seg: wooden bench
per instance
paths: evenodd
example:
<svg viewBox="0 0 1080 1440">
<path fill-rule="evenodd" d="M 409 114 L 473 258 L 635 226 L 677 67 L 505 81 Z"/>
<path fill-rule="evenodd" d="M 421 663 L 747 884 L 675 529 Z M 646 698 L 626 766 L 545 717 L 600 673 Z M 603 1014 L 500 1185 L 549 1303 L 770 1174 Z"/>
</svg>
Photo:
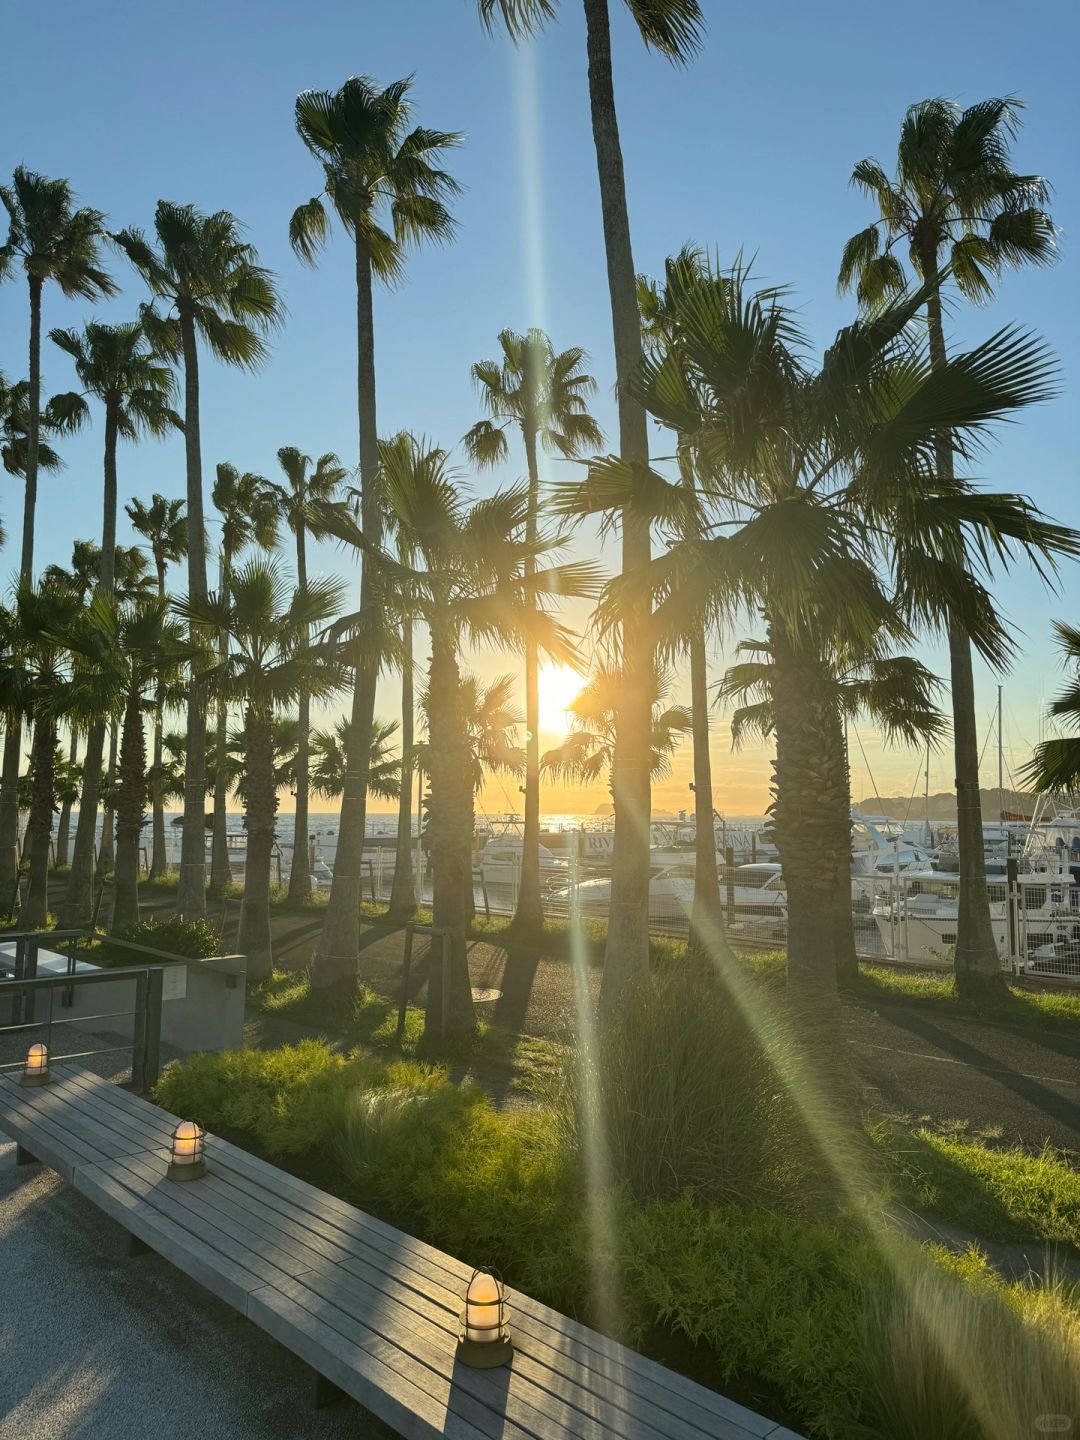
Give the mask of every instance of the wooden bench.
<svg viewBox="0 0 1080 1440">
<path fill-rule="evenodd" d="M 52 1085 L 22 1089 L 15 1077 L 0 1077 L 0 1127 L 17 1142 L 19 1162 L 41 1159 L 124 1227 L 138 1248 L 150 1247 L 298 1355 L 319 1375 L 411 1440 L 657 1440 L 800 1440 L 788 1430 L 514 1291 L 509 1300 L 514 1348 L 511 1367 L 477 1371 L 455 1362 L 455 1346 L 469 1267 L 213 1135 L 206 1136 L 207 1175 L 195 1183 L 178 1185 L 165 1179 L 169 1141 L 177 1119 L 168 1112 L 76 1066 L 57 1064 Z"/>
</svg>

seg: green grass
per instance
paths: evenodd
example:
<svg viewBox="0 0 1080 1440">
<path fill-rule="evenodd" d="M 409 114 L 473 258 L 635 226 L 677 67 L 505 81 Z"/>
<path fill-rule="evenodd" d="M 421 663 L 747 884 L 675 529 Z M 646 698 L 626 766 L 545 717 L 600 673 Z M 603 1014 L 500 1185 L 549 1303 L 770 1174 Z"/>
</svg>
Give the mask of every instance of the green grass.
<svg viewBox="0 0 1080 1440">
<path fill-rule="evenodd" d="M 1080 1255 L 1080 1176 L 1067 1154 L 1048 1147 L 1036 1155 L 1019 1148 L 992 1148 L 952 1135 L 942 1135 L 923 1128 L 913 1130 L 885 1120 L 867 1127 L 872 1142 L 884 1158 L 889 1182 L 896 1200 L 915 1210 L 964 1227 L 985 1242 L 1054 1244 Z"/>
<path fill-rule="evenodd" d="M 977 1007 L 958 993 L 951 974 L 899 971 L 883 966 L 861 965 L 858 979 L 845 986 L 847 993 L 863 998 L 926 1006 L 962 1015 L 1027 1026 L 1043 1027 L 1049 1022 L 1080 1023 L 1080 992 L 1068 992 L 1032 990 L 1010 985 L 1001 1000 L 989 1006 Z"/>
</svg>

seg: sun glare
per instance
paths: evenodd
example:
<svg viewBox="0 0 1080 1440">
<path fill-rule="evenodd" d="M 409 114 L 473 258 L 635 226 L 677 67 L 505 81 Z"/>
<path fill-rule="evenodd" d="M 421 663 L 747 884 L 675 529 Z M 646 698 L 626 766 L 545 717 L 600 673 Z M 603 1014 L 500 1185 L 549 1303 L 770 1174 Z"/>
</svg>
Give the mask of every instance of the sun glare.
<svg viewBox="0 0 1080 1440">
<path fill-rule="evenodd" d="M 540 669 L 538 679 L 539 703 L 539 721 L 541 731 L 560 737 L 566 733 L 568 726 L 566 710 L 583 688 L 584 679 L 568 666 L 545 666 Z"/>
</svg>

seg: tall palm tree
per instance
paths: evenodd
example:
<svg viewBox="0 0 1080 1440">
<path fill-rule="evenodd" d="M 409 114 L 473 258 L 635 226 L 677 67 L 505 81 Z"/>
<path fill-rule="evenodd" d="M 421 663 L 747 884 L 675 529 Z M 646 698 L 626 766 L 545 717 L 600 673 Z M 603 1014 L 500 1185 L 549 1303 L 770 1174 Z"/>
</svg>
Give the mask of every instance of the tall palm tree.
<svg viewBox="0 0 1080 1440">
<path fill-rule="evenodd" d="M 1055 736 L 1038 744 L 1030 762 L 1021 770 L 1025 780 L 1038 790 L 1053 792 L 1068 792 L 1080 790 L 1080 735 Z M 1065 690 L 1049 705 L 1048 716 L 1056 720 L 1066 717 L 1074 723 L 1080 716 L 1080 629 L 1061 621 L 1054 621 L 1055 638 L 1062 652 L 1063 663 L 1073 675 Z"/>
<path fill-rule="evenodd" d="M 116 815 L 115 884 L 112 928 L 134 923 L 139 920 L 139 851 L 147 788 L 144 715 L 157 709 L 157 696 L 163 688 L 179 689 L 185 665 L 194 658 L 180 623 L 172 618 L 168 598 L 150 594 L 121 604 L 106 590 L 97 591 L 82 624 L 68 640 L 75 664 L 73 690 L 87 710 L 105 706 L 123 716 L 115 800 Z"/>
<path fill-rule="evenodd" d="M 868 651 L 838 649 L 828 656 L 822 679 L 825 692 L 831 690 L 832 711 L 844 722 L 868 716 L 886 743 L 938 748 L 948 729 L 935 700 L 941 682 L 912 656 L 887 654 L 890 625 L 885 625 Z M 736 749 L 751 735 L 767 741 L 776 735 L 775 672 L 770 644 L 764 641 L 745 641 L 738 649 L 755 657 L 729 666 L 718 688 L 720 698 L 741 701 L 731 718 L 732 746 Z M 852 894 L 849 874 L 839 872 L 835 900 L 836 965 L 838 977 L 853 977 L 858 967 L 852 919 Z M 850 798 L 850 773 L 845 740 L 846 724 L 828 727 L 836 750 L 829 760 L 830 773 L 841 777 Z"/>
<path fill-rule="evenodd" d="M 182 429 L 182 421 L 172 406 L 178 392 L 173 371 L 148 349 L 140 322 L 112 325 L 89 321 L 82 331 L 51 330 L 50 339 L 74 361 L 77 376 L 86 393 L 99 400 L 104 410 L 103 497 L 102 539 L 99 554 L 99 583 L 102 596 L 111 597 L 115 588 L 116 535 L 118 500 L 117 451 L 120 439 L 135 441 L 145 434 L 162 437 L 172 429 Z M 88 925 L 93 905 L 93 855 L 106 721 L 100 718 L 88 728 L 83 771 L 83 784 L 70 881 L 64 904 L 63 924 L 71 927 Z"/>
<path fill-rule="evenodd" d="M 305 91 L 296 99 L 295 120 L 299 136 L 323 171 L 323 191 L 295 211 L 290 223 L 290 242 L 302 260 L 313 263 L 330 230 L 327 201 L 353 243 L 356 281 L 358 376 L 357 386 L 362 530 L 367 546 L 378 547 L 382 539 L 382 517 L 376 478 L 379 465 L 372 293 L 374 277 L 390 283 L 401 277 L 408 244 L 451 238 L 455 226 L 446 203 L 460 188 L 440 164 L 443 151 L 459 143 L 457 134 L 411 126 L 410 79 L 401 80 L 382 89 L 369 77 L 353 76 L 337 91 Z M 365 751 L 363 747 L 349 766 L 349 782 L 342 799 L 334 877 L 326 918 L 312 971 L 313 984 L 350 987 L 359 961 L 359 906 L 366 817 Z M 374 657 L 381 645 L 361 645 L 351 709 L 351 734 L 359 739 L 369 733 L 374 713 L 376 674 Z M 376 626 L 379 602 L 367 564 L 362 567 L 361 606 Z"/>
<path fill-rule="evenodd" d="M 240 223 L 226 210 L 206 216 L 194 207 L 161 200 L 155 210 L 156 249 L 137 228 L 125 230 L 114 237 L 148 286 L 154 301 L 141 312 L 148 339 L 166 358 L 183 363 L 188 542 L 187 557 L 189 599 L 197 600 L 208 594 L 201 455 L 199 339 L 217 360 L 243 368 L 256 369 L 266 356 L 266 335 L 280 320 L 283 312 L 272 274 L 260 265 L 255 248 L 242 240 Z M 205 915 L 205 840 L 204 829 L 206 734 L 205 701 L 199 675 L 191 675 L 187 709 L 187 756 L 181 865 L 176 908 L 187 919 Z"/>
<path fill-rule="evenodd" d="M 847 242 L 840 265 L 839 288 L 856 287 L 861 301 L 871 309 L 904 288 L 904 270 L 895 248 L 906 244 L 912 266 L 927 287 L 925 306 L 932 364 L 941 370 L 947 363 L 940 285 L 950 277 L 965 298 L 981 304 L 992 298 L 994 280 L 1006 267 L 1049 263 L 1055 256 L 1055 227 L 1046 209 L 1049 188 L 1040 176 L 1018 174 L 1012 168 L 1009 149 L 1018 127 L 1021 104 L 1014 99 L 991 98 L 964 109 L 939 97 L 911 106 L 901 127 L 895 179 L 891 180 L 878 162 L 867 158 L 855 166 L 851 180 L 878 205 L 879 219 Z M 970 639 L 957 619 L 948 627 L 960 860 L 958 925 L 955 958 L 957 984 L 968 988 L 1004 984 L 991 922 L 986 880 L 979 775 L 979 750 Z M 945 430 L 937 443 L 937 465 L 945 476 L 953 473 L 954 453 Z"/>
<path fill-rule="evenodd" d="M 183 499 L 170 499 L 155 492 L 148 504 L 136 499 L 126 504 L 125 509 L 134 530 L 148 542 L 155 570 L 158 597 L 165 597 L 168 566 L 179 562 L 186 555 L 187 529 Z M 152 845 L 149 878 L 153 880 L 167 873 L 167 859 L 164 808 L 166 778 L 163 745 L 164 698 L 160 685 L 155 705 L 152 759 L 149 780 L 152 811 Z"/>
<path fill-rule="evenodd" d="M 427 710 L 433 721 L 426 754 L 431 808 L 429 830 L 434 877 L 434 924 L 444 931 L 449 952 L 447 987 L 440 966 L 434 967 L 428 989 L 427 1028 L 431 1035 L 472 1030 L 475 1020 L 467 960 L 465 896 L 470 877 L 472 765 L 460 670 L 460 648 L 467 638 L 522 648 L 526 632 L 535 634 L 540 649 L 563 663 L 578 664 L 578 652 L 567 629 L 533 602 L 544 595 L 585 596 L 596 593 L 600 574 L 593 564 L 548 564 L 525 577 L 526 558 L 551 557 L 555 542 L 541 540 L 531 546 L 523 539 L 528 507 L 527 487 L 518 487 L 472 504 L 458 477 L 449 469 L 446 451 L 414 439 L 384 458 L 380 473 L 384 504 L 411 564 L 368 548 L 362 532 L 345 516 L 338 518 L 336 534 L 366 551 L 365 562 L 388 588 L 405 595 L 430 632 L 431 646 Z M 338 623 L 353 627 L 358 616 Z"/>
<path fill-rule="evenodd" d="M 217 464 L 212 500 L 221 518 L 221 541 L 219 553 L 219 593 L 228 595 L 235 561 L 249 545 L 254 544 L 265 550 L 276 547 L 278 516 L 276 498 L 269 492 L 267 479 L 252 472 L 241 473 L 229 461 Z M 213 783 L 213 820 L 209 895 L 223 897 L 231 878 L 227 847 L 227 805 L 230 785 L 227 762 L 228 734 L 228 699 L 222 694 L 217 703 L 215 754 L 217 767 Z M 219 639 L 219 647 L 224 660 L 229 637 L 223 632 Z"/>
<path fill-rule="evenodd" d="M 319 538 L 323 533 L 319 521 L 320 509 L 334 501 L 348 473 L 337 456 L 328 452 L 315 461 L 295 447 L 280 447 L 277 455 L 286 483 L 267 481 L 267 491 L 274 497 L 279 513 L 294 535 L 298 586 L 302 592 L 307 586 L 307 538 Z M 308 852 L 309 804 L 310 698 L 302 687 L 299 697 L 298 740 L 296 755 L 293 849 L 288 892 L 290 900 L 301 901 L 310 895 L 311 881 Z"/>
<path fill-rule="evenodd" d="M 491 466 L 504 462 L 510 454 L 505 430 L 512 424 L 520 429 L 525 452 L 529 485 L 529 508 L 526 529 L 526 540 L 534 544 L 539 534 L 540 486 L 539 456 L 541 448 L 569 459 L 600 449 L 603 433 L 585 404 L 596 388 L 594 378 L 582 369 L 586 352 L 576 347 L 557 354 L 544 331 L 533 328 L 525 336 L 506 329 L 498 334 L 502 360 L 485 360 L 473 365 L 472 375 L 491 418 L 477 422 L 464 437 L 466 451 L 478 466 Z M 514 923 L 529 933 L 542 927 L 539 856 L 540 831 L 539 672 L 538 658 L 530 640 L 525 653 L 526 733 L 525 796 L 522 865 Z"/>
<path fill-rule="evenodd" d="M 981 652 L 1000 664 L 1011 646 L 986 586 L 956 557 L 968 551 L 985 556 L 985 570 L 1019 550 L 1052 569 L 1056 555 L 1077 553 L 1080 535 L 1050 523 L 1020 496 L 982 493 L 926 462 L 943 427 L 963 454 L 982 443 L 994 422 L 1053 392 L 1054 361 L 1033 337 L 1007 330 L 941 368 L 932 366 L 912 331 L 927 295 L 922 290 L 841 331 L 816 372 L 805 363 L 806 343 L 778 291 L 746 292 L 744 269 L 707 275 L 680 298 L 674 318 L 682 337 L 660 360 L 647 357 L 633 383 L 651 413 L 692 449 L 713 481 L 711 524 L 694 539 L 682 539 L 687 489 L 652 470 L 646 477 L 614 456 L 593 463 L 586 480 L 559 487 L 555 508 L 596 514 L 619 508 L 628 491 L 645 497 L 674 542 L 644 573 L 614 581 L 600 608 L 601 625 L 615 625 L 625 603 L 624 590 L 644 584 L 653 601 L 663 649 L 672 630 L 764 612 L 772 664 L 776 743 L 774 826 L 785 874 L 789 905 L 788 974 L 811 1004 L 834 992 L 838 943 L 836 898 L 850 868 L 850 790 L 831 662 L 838 649 L 865 653 L 884 626 L 894 644 L 909 639 L 913 626 L 941 626 L 949 613 L 959 614 Z"/>
<path fill-rule="evenodd" d="M 95 209 L 75 207 L 75 197 L 67 179 L 50 179 L 19 165 L 9 186 L 0 186 L 0 200 L 9 215 L 8 239 L 0 249 L 0 282 L 21 263 L 29 290 L 29 375 L 26 402 L 25 450 L 21 470 L 25 478 L 20 584 L 32 584 L 38 477 L 41 460 L 41 347 L 43 290 L 49 281 L 55 282 L 66 297 L 94 300 L 116 293 L 116 285 L 99 263 L 104 216 Z M 6 730 L 0 801 L 0 889 L 7 890 L 14 881 L 15 851 L 18 829 L 16 792 L 21 739 L 20 728 L 11 722 Z"/>
<path fill-rule="evenodd" d="M 346 779 L 347 759 L 351 737 L 349 732 L 350 720 L 342 716 L 331 730 L 315 730 L 310 737 L 311 764 L 310 771 L 311 788 L 316 794 L 329 799 L 339 799 L 343 793 Z M 391 801 L 398 798 L 400 790 L 401 759 L 394 756 L 394 738 L 399 728 L 397 721 L 376 718 L 373 723 L 368 754 L 370 792 L 379 798 Z"/>
<path fill-rule="evenodd" d="M 310 581 L 305 591 L 296 590 L 277 563 L 260 559 L 246 563 L 229 576 L 229 589 L 205 598 L 188 598 L 177 606 L 181 616 L 213 637 L 226 633 L 231 644 L 216 668 L 215 684 L 244 710 L 244 820 L 247 837 L 247 861 L 237 946 L 247 958 L 249 975 L 255 980 L 267 978 L 273 969 L 269 911 L 271 865 L 278 802 L 273 749 L 274 713 L 295 706 L 302 683 L 315 695 L 328 695 L 341 687 L 344 672 L 326 645 L 306 646 L 313 625 L 326 625 L 339 611 L 343 591 L 338 582 Z"/>
<path fill-rule="evenodd" d="M 650 812 L 648 680 L 653 661 L 650 619 L 641 601 L 631 604 L 622 618 L 623 686 L 618 707 L 618 742 L 613 779 L 615 830 L 610 912 L 601 1003 L 610 1012 L 625 984 L 648 965 L 649 820 Z M 641 333 L 622 154 L 614 92 L 608 0 L 583 0 L 586 23 L 590 105 L 599 183 L 612 323 L 619 415 L 619 453 L 625 465 L 647 467 L 649 448 L 645 411 L 629 383 L 641 360 Z M 700 43 L 705 23 L 698 0 L 626 0 L 643 42 L 676 63 L 690 59 Z M 477 0 L 481 19 L 490 29 L 498 19 L 515 39 L 533 33 L 558 12 L 558 0 Z M 633 572 L 649 562 L 651 542 L 649 514 L 629 498 L 621 513 L 623 570 Z"/>
</svg>

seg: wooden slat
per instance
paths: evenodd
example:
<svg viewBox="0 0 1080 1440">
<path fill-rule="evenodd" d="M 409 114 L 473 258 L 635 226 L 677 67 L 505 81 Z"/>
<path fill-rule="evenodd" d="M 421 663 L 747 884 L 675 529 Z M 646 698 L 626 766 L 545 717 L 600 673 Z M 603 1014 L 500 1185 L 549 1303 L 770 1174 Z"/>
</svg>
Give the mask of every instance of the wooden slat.
<svg viewBox="0 0 1080 1440">
<path fill-rule="evenodd" d="M 63 1067 L 56 1067 L 60 1072 L 50 1089 L 64 1095 L 70 1102 L 98 1118 L 126 1138 L 140 1143 L 148 1148 L 167 1147 L 177 1123 L 176 1117 L 160 1112 L 115 1084 L 88 1072 L 72 1072 Z M 144 1105 L 142 1110 L 129 1108 L 120 1097 Z"/>
</svg>

